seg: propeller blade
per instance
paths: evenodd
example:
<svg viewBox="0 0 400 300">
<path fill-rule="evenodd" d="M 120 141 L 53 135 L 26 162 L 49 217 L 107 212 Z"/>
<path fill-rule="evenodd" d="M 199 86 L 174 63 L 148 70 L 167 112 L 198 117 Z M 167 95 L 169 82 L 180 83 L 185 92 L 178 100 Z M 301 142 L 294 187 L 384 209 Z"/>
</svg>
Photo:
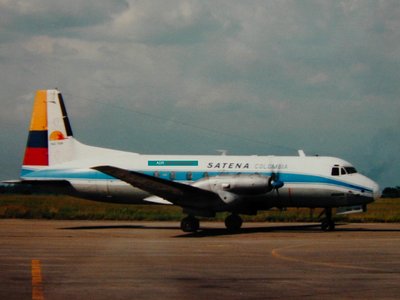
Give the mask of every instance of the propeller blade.
<svg viewBox="0 0 400 300">
<path fill-rule="evenodd" d="M 271 179 L 270 183 L 272 188 L 277 190 L 278 189 L 284 186 L 284 182 L 279 179 L 279 173 L 272 173 L 271 175 Z"/>
</svg>

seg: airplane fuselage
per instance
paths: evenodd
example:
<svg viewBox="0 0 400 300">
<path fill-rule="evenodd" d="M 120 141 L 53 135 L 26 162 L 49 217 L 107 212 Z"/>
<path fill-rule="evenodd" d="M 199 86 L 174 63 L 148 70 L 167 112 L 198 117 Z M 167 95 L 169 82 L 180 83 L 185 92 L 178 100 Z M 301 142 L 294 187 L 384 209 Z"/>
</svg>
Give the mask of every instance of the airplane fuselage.
<svg viewBox="0 0 400 300">
<path fill-rule="evenodd" d="M 236 177 L 253 175 L 266 178 L 276 173 L 284 184 L 278 191 L 261 190 L 264 182 L 260 182 L 260 189 L 257 193 L 257 183 L 252 181 L 243 187 L 240 210 L 249 212 L 277 207 L 332 207 L 360 205 L 372 202 L 377 192 L 377 186 L 373 181 L 358 173 L 340 172 L 349 168 L 353 168 L 351 164 L 339 158 L 316 156 L 190 156 L 156 155 L 143 155 L 118 151 L 113 155 L 114 149 L 107 154 L 98 158 L 77 160 L 58 165 L 53 168 L 49 167 L 33 170 L 23 169 L 22 174 L 22 180 L 67 180 L 72 186 L 71 194 L 94 200 L 130 204 L 147 203 L 144 199 L 149 198 L 150 194 L 125 182 L 90 168 L 103 164 L 111 164 L 117 167 L 138 172 L 159 178 L 191 185 L 198 185 L 202 182 L 218 179 L 218 185 L 229 184 Z M 223 202 L 218 210 L 234 210 L 237 203 Z M 338 169 L 337 175 L 332 175 L 334 167 Z M 230 187 L 224 186 L 222 190 L 229 191 Z"/>
</svg>

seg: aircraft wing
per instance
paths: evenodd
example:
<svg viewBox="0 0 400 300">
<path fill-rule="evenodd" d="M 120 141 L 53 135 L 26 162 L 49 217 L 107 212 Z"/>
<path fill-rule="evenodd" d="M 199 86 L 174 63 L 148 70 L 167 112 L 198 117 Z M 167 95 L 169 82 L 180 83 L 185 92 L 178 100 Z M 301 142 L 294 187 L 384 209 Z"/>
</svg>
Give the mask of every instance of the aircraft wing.
<svg viewBox="0 0 400 300">
<path fill-rule="evenodd" d="M 210 191 L 205 190 L 189 185 L 163 179 L 133 171 L 131 171 L 111 166 L 99 166 L 93 168 L 93 169 L 111 176 L 127 183 L 135 187 L 162 198 L 165 199 L 174 204 L 185 208 L 205 210 L 211 210 L 222 203 L 218 195 Z"/>
</svg>

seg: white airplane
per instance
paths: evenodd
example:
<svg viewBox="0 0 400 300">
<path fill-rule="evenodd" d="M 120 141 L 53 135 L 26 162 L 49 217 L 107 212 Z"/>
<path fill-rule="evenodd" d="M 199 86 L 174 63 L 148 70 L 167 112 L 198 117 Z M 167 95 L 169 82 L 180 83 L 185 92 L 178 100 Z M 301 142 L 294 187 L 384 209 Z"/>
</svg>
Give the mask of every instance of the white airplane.
<svg viewBox="0 0 400 300">
<path fill-rule="evenodd" d="M 367 205 L 379 196 L 379 187 L 374 181 L 362 175 L 347 161 L 335 157 L 306 156 L 301 149 L 298 156 L 232 156 L 224 155 L 212 156 L 190 155 L 144 155 L 84 145 L 74 138 L 61 93 L 57 90 L 40 90 L 36 92 L 28 140 L 21 172 L 20 180 L 11 182 L 15 190 L 32 190 L 37 192 L 62 193 L 97 201 L 130 204 L 156 203 L 181 206 L 187 216 L 181 222 L 181 229 L 186 232 L 196 232 L 199 228 L 199 217 L 213 217 L 218 212 L 231 212 L 225 221 L 227 229 L 232 231 L 240 229 L 242 220 L 239 214 L 255 214 L 260 210 L 268 210 L 275 207 L 280 208 L 294 207 L 323 208 L 325 216 L 321 225 L 323 230 L 334 230 L 335 224 L 332 218 L 332 208 L 342 208 L 342 212 L 365 210 Z"/>
</svg>

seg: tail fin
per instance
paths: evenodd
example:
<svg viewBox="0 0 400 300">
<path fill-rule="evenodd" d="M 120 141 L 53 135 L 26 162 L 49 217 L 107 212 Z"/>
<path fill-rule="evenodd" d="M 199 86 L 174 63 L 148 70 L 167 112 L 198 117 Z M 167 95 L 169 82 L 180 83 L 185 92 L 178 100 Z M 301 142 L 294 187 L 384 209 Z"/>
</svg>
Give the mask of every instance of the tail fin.
<svg viewBox="0 0 400 300">
<path fill-rule="evenodd" d="M 35 97 L 28 139 L 23 162 L 23 169 L 35 169 L 56 164 L 65 162 L 73 158 L 73 145 L 74 141 L 71 126 L 67 114 L 61 93 L 57 90 L 38 90 Z"/>
</svg>

